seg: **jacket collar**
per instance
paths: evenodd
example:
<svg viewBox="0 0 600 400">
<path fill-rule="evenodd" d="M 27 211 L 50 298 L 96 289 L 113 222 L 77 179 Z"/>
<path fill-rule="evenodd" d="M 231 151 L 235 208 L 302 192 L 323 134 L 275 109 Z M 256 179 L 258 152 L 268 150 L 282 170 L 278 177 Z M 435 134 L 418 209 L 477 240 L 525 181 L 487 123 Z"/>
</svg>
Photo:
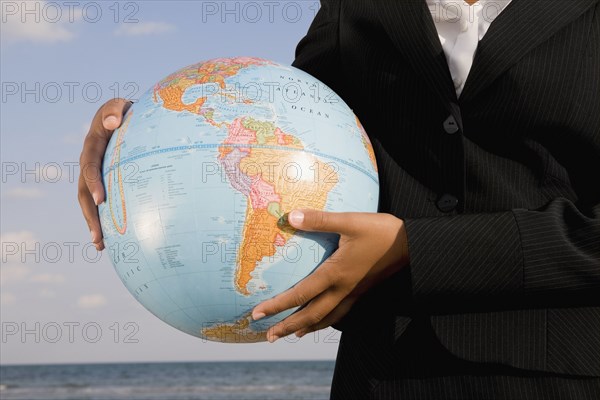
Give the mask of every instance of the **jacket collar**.
<svg viewBox="0 0 600 400">
<path fill-rule="evenodd" d="M 596 4 L 600 0 L 513 0 L 492 24 L 484 37 L 479 44 L 470 73 L 461 96 L 461 103 L 472 99 L 529 52 Z M 457 117 L 458 102 L 445 56 L 429 9 L 425 0 L 379 0 L 378 8 L 382 25 L 396 47 L 435 93 L 441 98 L 449 111 Z"/>
<path fill-rule="evenodd" d="M 392 42 L 416 72 L 420 74 L 430 88 L 434 92 L 447 103 L 457 102 L 455 90 L 448 67 L 445 55 L 442 47 L 429 9 L 425 0 L 406 0 L 402 1 L 390 0 L 378 0 L 378 7 L 381 22 Z"/>
<path fill-rule="evenodd" d="M 479 44 L 470 73 L 461 96 L 461 102 L 465 102 L 475 97 L 492 83 L 504 72 L 514 65 L 528 53 L 541 44 L 578 17 L 599 1 L 597 0 L 513 0 L 491 25 L 488 31 Z"/>
</svg>

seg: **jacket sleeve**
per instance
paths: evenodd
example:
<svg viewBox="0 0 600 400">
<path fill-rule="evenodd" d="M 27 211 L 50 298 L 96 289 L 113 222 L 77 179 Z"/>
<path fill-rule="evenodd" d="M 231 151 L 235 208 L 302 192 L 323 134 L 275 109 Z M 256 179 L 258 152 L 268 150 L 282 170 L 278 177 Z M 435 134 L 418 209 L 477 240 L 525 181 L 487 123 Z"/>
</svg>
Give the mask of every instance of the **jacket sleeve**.
<svg viewBox="0 0 600 400">
<path fill-rule="evenodd" d="M 596 195 L 584 205 L 576 205 L 566 199 L 557 198 L 539 210 L 516 209 L 498 213 L 478 214 L 465 214 L 448 217 L 405 219 L 410 255 L 410 276 L 413 298 L 417 305 L 429 308 L 434 312 L 470 308 L 490 309 L 500 300 L 503 308 L 513 302 L 515 306 L 542 304 L 548 306 L 554 303 L 558 306 L 600 304 L 600 192 L 593 190 Z M 322 0 L 321 6 L 306 35 L 298 44 L 293 65 L 309 73 L 322 81 L 343 97 L 343 77 L 340 72 L 339 31 L 340 0 Z"/>
<path fill-rule="evenodd" d="M 518 209 L 490 214 L 466 214 L 448 217 L 409 219 L 405 221 L 408 240 L 413 297 L 418 305 L 438 311 L 466 308 L 478 308 L 489 309 L 490 305 L 515 306 L 543 304 L 561 306 L 600 305 L 600 202 L 597 198 L 593 205 L 576 207 L 572 202 L 558 197 L 541 209 L 535 210 Z"/>
<path fill-rule="evenodd" d="M 336 81 L 339 76 L 339 37 L 338 33 L 339 29 L 339 0 L 321 0 L 321 6 L 309 28 L 308 32 L 297 45 L 295 53 L 295 59 L 292 65 L 312 75 L 336 91 L 339 86 Z"/>
</svg>

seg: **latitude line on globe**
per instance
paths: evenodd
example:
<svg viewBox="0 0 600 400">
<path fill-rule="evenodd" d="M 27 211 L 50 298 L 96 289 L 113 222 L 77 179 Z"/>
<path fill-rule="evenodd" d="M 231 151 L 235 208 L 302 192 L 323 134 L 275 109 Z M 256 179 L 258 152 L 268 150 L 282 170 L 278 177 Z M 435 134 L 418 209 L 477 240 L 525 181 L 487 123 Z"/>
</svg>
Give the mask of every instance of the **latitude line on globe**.
<svg viewBox="0 0 600 400">
<path fill-rule="evenodd" d="M 254 145 L 232 143 L 228 144 L 223 144 L 198 144 L 179 146 L 170 147 L 163 149 L 155 150 L 135 155 L 115 163 L 108 168 L 104 175 L 111 173 L 115 169 L 127 163 L 154 155 L 163 153 L 194 149 L 207 149 L 223 147 L 246 148 L 261 148 L 284 151 L 305 152 L 323 158 L 339 162 L 352 168 L 353 168 L 367 176 L 376 183 L 378 183 L 378 179 L 366 170 L 357 165 L 340 158 L 322 153 L 317 151 L 304 149 L 298 149 L 280 146 L 253 144 Z"/>
</svg>

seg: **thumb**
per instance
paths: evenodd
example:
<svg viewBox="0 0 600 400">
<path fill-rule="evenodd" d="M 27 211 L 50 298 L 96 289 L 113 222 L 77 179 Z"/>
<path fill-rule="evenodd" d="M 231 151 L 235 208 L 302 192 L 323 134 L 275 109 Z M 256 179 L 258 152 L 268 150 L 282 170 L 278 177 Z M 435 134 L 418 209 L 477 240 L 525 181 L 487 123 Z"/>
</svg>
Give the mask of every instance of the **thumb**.
<svg viewBox="0 0 600 400">
<path fill-rule="evenodd" d="M 294 228 L 305 231 L 328 232 L 344 234 L 350 234 L 353 230 L 354 222 L 354 213 L 338 213 L 307 209 L 294 210 L 288 214 L 287 219 L 289 224 Z"/>
<path fill-rule="evenodd" d="M 127 100 L 118 98 L 119 99 L 114 99 L 108 102 L 102 107 L 101 112 L 101 117 L 102 127 L 107 131 L 111 132 L 118 128 L 121 125 L 123 117 L 133 103 Z M 110 134 L 106 135 L 106 136 L 110 137 Z"/>
</svg>

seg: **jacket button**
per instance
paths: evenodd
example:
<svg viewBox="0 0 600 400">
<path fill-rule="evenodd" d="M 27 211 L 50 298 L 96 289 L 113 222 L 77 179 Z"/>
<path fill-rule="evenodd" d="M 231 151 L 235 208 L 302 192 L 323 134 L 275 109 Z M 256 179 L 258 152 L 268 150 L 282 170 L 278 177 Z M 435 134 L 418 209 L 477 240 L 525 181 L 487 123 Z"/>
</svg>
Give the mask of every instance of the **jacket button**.
<svg viewBox="0 0 600 400">
<path fill-rule="evenodd" d="M 436 204 L 437 204 L 438 209 L 443 212 L 450 212 L 454 210 L 457 206 L 459 202 L 457 198 L 456 197 L 449 194 L 444 194 L 442 195 L 441 195 Z"/>
<path fill-rule="evenodd" d="M 449 134 L 453 134 L 459 131 L 459 127 L 456 120 L 451 114 L 444 122 L 443 125 L 445 132 Z"/>
</svg>

